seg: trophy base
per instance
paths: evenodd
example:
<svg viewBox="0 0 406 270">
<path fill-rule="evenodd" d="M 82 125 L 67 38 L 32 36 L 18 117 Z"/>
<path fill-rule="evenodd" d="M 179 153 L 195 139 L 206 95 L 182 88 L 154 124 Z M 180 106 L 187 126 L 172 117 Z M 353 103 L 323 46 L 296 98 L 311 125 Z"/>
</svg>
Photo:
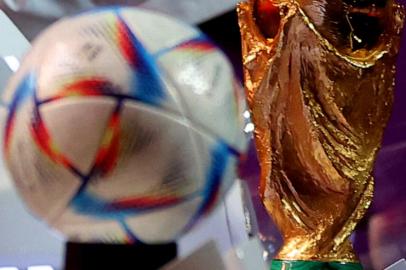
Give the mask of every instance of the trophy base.
<svg viewBox="0 0 406 270">
<path fill-rule="evenodd" d="M 277 260 L 273 260 L 271 264 L 271 270 L 362 270 L 363 268 L 360 263 L 353 263 L 331 262 L 309 261 L 297 261 Z"/>
</svg>

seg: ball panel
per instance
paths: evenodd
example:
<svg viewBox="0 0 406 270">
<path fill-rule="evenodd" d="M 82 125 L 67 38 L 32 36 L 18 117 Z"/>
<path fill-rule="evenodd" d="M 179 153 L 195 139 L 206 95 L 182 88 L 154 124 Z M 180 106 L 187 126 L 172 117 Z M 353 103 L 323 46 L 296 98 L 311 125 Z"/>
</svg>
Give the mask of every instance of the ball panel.
<svg viewBox="0 0 406 270">
<path fill-rule="evenodd" d="M 59 215 L 69 202 L 71 198 L 81 184 L 77 177 L 69 170 L 53 160 L 42 152 L 32 137 L 24 134 L 31 134 L 31 121 L 33 106 L 32 102 L 27 102 L 18 111 L 15 119 L 13 133 L 10 140 L 8 150 L 5 154 L 6 162 L 14 179 L 17 189 L 33 212 L 47 221 L 51 221 Z"/>
<path fill-rule="evenodd" d="M 200 166 L 200 160 L 195 144 L 197 134 L 193 133 L 184 122 L 164 112 L 142 104 L 128 101 L 123 104 L 120 116 L 120 148 L 116 165 L 111 174 L 101 176 L 102 181 L 96 181 L 94 185 L 89 185 L 89 190 L 107 200 L 137 196 L 147 197 L 152 196 L 181 196 L 195 192 L 203 185 L 203 170 Z"/>
<path fill-rule="evenodd" d="M 137 9 L 123 9 L 119 12 L 129 26 L 151 54 L 159 54 L 160 51 L 166 50 L 195 37 L 199 35 L 199 32 L 195 29 L 171 18 L 171 17 L 161 14 L 145 10 Z"/>
<path fill-rule="evenodd" d="M 144 242 L 153 244 L 156 243 L 161 243 L 170 242 L 174 239 L 180 236 L 184 229 L 190 221 L 191 213 L 195 212 L 198 209 L 202 202 L 202 197 L 197 197 L 173 207 L 164 208 L 132 217 L 128 217 L 126 220 L 129 227 L 140 240 Z"/>
<path fill-rule="evenodd" d="M 39 67 L 38 96 L 40 100 L 45 100 L 59 95 L 63 96 L 75 94 L 78 95 L 79 90 L 85 91 L 89 86 L 84 86 L 85 89 L 72 89 L 71 85 L 79 81 L 96 81 L 113 82 L 110 92 L 121 93 L 129 93 L 128 85 L 131 85 L 131 70 L 120 50 L 115 31 L 116 18 L 114 14 L 107 14 L 101 13 L 91 18 L 83 17 L 78 17 L 74 20 L 65 20 L 58 24 L 53 30 L 64 31 L 64 36 L 59 35 L 59 40 L 52 44 L 49 39 L 53 39 L 55 35 L 40 36 L 36 41 L 39 44 L 48 44 L 48 47 L 43 57 L 43 63 Z"/>
<path fill-rule="evenodd" d="M 81 97 L 79 98 L 70 98 L 44 104 L 40 105 L 40 112 L 45 125 L 53 142 L 60 150 L 82 174 L 88 174 L 94 164 L 96 155 L 99 149 L 109 121 L 117 103 L 116 99 L 101 97 Z"/>
<path fill-rule="evenodd" d="M 224 140 L 233 147 L 242 150 L 241 143 L 244 140 L 242 120 L 242 113 L 240 113 L 240 104 L 244 102 L 241 98 L 237 99 L 235 91 L 237 87 L 234 80 L 232 68 L 223 54 L 206 40 L 200 38 L 188 42 L 163 55 L 159 59 L 159 63 L 168 75 L 173 83 L 181 99 L 182 104 L 185 104 L 186 116 L 196 123 L 202 126 L 209 133 Z M 200 104 L 194 104 L 194 100 Z M 220 117 L 222 115 L 228 117 Z"/>
</svg>

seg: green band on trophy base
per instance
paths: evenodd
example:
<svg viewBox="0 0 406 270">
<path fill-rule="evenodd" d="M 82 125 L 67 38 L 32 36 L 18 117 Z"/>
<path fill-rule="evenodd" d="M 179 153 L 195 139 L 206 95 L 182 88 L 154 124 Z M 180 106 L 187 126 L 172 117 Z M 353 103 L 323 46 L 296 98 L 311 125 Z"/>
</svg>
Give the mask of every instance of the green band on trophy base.
<svg viewBox="0 0 406 270">
<path fill-rule="evenodd" d="M 291 261 L 277 260 L 273 260 L 271 264 L 271 270 L 362 270 L 363 268 L 360 263 L 350 263 L 330 262 L 308 261 Z"/>
</svg>

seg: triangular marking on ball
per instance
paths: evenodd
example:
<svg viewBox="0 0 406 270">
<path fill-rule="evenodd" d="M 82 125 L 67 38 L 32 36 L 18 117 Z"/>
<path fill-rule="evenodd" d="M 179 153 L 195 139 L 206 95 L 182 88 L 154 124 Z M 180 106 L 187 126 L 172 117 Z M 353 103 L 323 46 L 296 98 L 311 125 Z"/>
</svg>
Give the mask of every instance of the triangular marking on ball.
<svg viewBox="0 0 406 270">
<path fill-rule="evenodd" d="M 34 97 L 35 105 L 33 109 L 33 118 L 31 124 L 31 131 L 34 141 L 44 154 L 50 158 L 54 162 L 63 166 L 79 177 L 83 177 L 83 173 L 79 171 L 65 154 L 61 152 L 58 146 L 50 135 L 48 128 L 43 120 L 37 100 L 36 93 L 34 89 Z"/>
<path fill-rule="evenodd" d="M 164 48 L 154 53 L 153 55 L 156 59 L 170 52 L 185 51 L 193 53 L 194 55 L 199 54 L 205 54 L 205 53 L 217 51 L 216 47 L 214 45 L 210 40 L 208 37 L 203 34 L 199 35 L 199 36 L 181 43 L 169 48 Z"/>
<path fill-rule="evenodd" d="M 131 91 L 134 96 L 148 104 L 155 105 L 159 105 L 165 97 L 165 91 L 160 78 L 158 66 L 152 56 L 147 51 L 128 26 L 120 14 L 117 14 L 116 29 L 116 36 L 119 48 L 122 54 L 128 63 L 133 69 L 133 82 L 131 87 Z"/>
</svg>

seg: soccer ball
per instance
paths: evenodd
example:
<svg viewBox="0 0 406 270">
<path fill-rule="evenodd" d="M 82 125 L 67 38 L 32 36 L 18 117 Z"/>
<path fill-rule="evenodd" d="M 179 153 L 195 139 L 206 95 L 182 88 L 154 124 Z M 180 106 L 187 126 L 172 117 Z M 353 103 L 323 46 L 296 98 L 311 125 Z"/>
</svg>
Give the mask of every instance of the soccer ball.
<svg viewBox="0 0 406 270">
<path fill-rule="evenodd" d="M 163 243 L 176 240 L 219 202 L 236 177 L 236 165 L 246 149 L 246 140 L 243 130 L 244 97 L 226 57 L 198 30 L 164 15 L 134 8 L 116 7 L 91 11 L 64 19 L 54 24 L 37 38 L 17 73 L 12 78 L 3 95 L 3 100 L 7 107 L 3 151 L 5 161 L 17 188 L 26 204 L 34 214 L 65 235 L 73 242 L 133 243 L 138 241 L 146 243 Z"/>
</svg>

